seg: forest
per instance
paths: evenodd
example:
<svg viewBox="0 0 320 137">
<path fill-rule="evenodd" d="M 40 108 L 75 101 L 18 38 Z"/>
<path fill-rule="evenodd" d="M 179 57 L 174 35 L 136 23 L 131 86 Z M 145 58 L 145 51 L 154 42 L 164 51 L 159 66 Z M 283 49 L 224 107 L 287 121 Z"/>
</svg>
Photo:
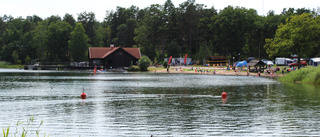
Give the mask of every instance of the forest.
<svg viewBox="0 0 320 137">
<path fill-rule="evenodd" d="M 305 37 L 303 34 L 298 36 L 294 35 L 286 39 L 286 33 L 298 26 L 288 27 L 282 31 L 280 29 L 290 24 L 293 19 L 305 15 L 299 20 L 304 20 L 309 19 L 309 22 L 313 22 L 316 27 L 307 29 L 304 33 L 312 32 L 320 28 L 319 10 L 302 8 L 298 9 L 291 8 L 285 9 L 278 15 L 270 10 L 266 16 L 258 15 L 256 9 L 247 9 L 243 7 L 237 7 L 229 6 L 219 11 L 213 7 L 207 7 L 206 5 L 197 3 L 193 0 L 188 0 L 176 6 L 170 0 L 166 0 L 163 5 L 157 4 L 153 4 L 143 9 L 133 6 L 127 8 L 123 7 L 117 7 L 115 11 L 107 11 L 104 19 L 101 23 L 95 19 L 95 13 L 86 11 L 79 13 L 77 18 L 67 13 L 62 17 L 55 15 L 43 19 L 36 15 L 14 18 L 9 15 L 0 16 L 0 61 L 4 61 L 16 64 L 25 64 L 36 61 L 51 62 L 79 62 L 88 60 L 88 47 L 108 47 L 111 43 L 118 47 L 139 47 L 142 54 L 147 56 L 156 64 L 161 63 L 165 57 L 171 56 L 176 57 L 182 57 L 186 54 L 194 60 L 199 60 L 206 59 L 210 56 L 225 56 L 229 59 L 236 58 L 236 60 L 251 57 L 271 59 L 277 56 L 286 56 L 301 52 L 300 56 L 308 57 L 319 56 L 320 54 L 314 51 L 319 51 L 319 34 L 315 32 L 304 40 L 298 41 L 301 37 Z M 297 45 L 305 47 L 296 51 L 292 45 Z M 300 52 L 308 48 L 308 44 L 312 45 L 312 51 Z M 307 43 L 311 38 L 313 43 Z M 291 31 L 292 34 L 297 31 Z"/>
</svg>

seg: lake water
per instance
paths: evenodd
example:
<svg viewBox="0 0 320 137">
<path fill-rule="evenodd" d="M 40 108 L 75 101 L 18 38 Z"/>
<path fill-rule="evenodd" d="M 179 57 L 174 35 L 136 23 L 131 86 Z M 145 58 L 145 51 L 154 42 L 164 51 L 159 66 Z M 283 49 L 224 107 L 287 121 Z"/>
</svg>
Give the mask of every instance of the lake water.
<svg viewBox="0 0 320 137">
<path fill-rule="evenodd" d="M 122 137 L 129 137 L 136 136 L 147 137 L 151 135 L 155 137 L 216 136 L 320 136 L 320 96 L 319 87 L 313 85 L 286 83 L 280 83 L 273 79 L 241 76 L 229 76 L 182 74 L 134 73 L 108 73 L 98 74 L 82 71 L 42 71 L 28 70 L 0 69 L 0 126 L 5 129 L 9 124 L 11 133 L 18 131 L 20 135 L 23 126 L 28 128 L 27 136 L 34 136 L 41 120 L 45 121 L 40 127 L 40 136 L 47 135 L 51 137 L 70 136 L 68 137 L 90 136 L 103 137 L 107 136 Z M 224 90 L 229 96 L 226 100 L 221 100 L 221 94 Z M 79 99 L 83 89 L 87 95 L 86 100 Z M 34 122 L 27 126 L 27 119 L 34 116 Z M 17 121 L 24 121 L 22 125 L 16 126 Z"/>
</svg>

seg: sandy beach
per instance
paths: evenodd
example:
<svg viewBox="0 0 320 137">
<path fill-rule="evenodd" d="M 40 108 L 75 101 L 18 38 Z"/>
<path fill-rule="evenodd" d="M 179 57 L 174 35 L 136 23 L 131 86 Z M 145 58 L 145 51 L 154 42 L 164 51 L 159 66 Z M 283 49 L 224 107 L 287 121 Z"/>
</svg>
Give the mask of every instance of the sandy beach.
<svg viewBox="0 0 320 137">
<path fill-rule="evenodd" d="M 157 73 L 184 73 L 195 74 L 214 75 L 221 75 L 238 76 L 248 76 L 247 72 L 247 68 L 243 68 L 243 70 L 238 70 L 237 68 L 237 71 L 231 70 L 227 70 L 227 68 L 225 67 L 198 67 L 180 66 L 174 66 L 170 68 L 168 72 L 167 71 L 165 68 L 161 69 L 158 68 L 155 70 L 149 72 Z M 262 73 L 259 75 L 262 77 L 271 77 L 270 74 L 266 74 Z M 258 73 L 249 72 L 249 76 L 257 76 Z M 277 74 L 277 76 L 282 76 L 282 74 Z M 213 72 L 216 71 L 215 73 Z M 153 67 L 155 68 L 157 67 Z"/>
</svg>

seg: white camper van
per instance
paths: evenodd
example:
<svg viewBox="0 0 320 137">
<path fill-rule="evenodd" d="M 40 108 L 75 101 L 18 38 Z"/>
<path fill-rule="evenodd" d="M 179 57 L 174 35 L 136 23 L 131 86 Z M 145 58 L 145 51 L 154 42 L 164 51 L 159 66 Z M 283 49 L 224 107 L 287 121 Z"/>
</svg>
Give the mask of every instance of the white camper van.
<svg viewBox="0 0 320 137">
<path fill-rule="evenodd" d="M 276 58 L 275 60 L 275 64 L 280 66 L 281 65 L 285 66 L 291 63 L 293 63 L 293 60 L 289 58 L 285 58 L 281 57 L 282 58 Z"/>
<path fill-rule="evenodd" d="M 310 58 L 309 65 L 316 66 L 318 66 L 320 63 L 320 57 L 316 57 L 314 58 Z"/>
</svg>

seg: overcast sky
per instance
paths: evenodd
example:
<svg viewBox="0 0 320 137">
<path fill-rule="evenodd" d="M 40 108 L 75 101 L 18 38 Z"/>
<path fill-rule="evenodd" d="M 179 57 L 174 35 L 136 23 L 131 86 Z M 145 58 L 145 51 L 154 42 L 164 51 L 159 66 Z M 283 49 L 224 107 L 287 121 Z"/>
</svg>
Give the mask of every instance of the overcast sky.
<svg viewBox="0 0 320 137">
<path fill-rule="evenodd" d="M 85 11 L 90 12 L 94 12 L 98 21 L 102 21 L 106 14 L 107 9 L 108 11 L 115 10 L 117 6 L 128 8 L 132 5 L 134 5 L 142 9 L 151 5 L 152 4 L 159 4 L 163 5 L 166 0 L 1 0 L 0 4 L 0 16 L 6 15 L 10 15 L 14 17 L 21 17 L 25 18 L 28 16 L 37 15 L 44 19 L 53 15 L 58 15 L 62 17 L 67 13 L 71 14 L 77 20 L 78 15 L 77 14 Z M 235 7 L 236 6 L 244 7 L 248 9 L 251 8 L 256 9 L 259 15 L 267 15 L 268 11 L 274 10 L 276 14 L 280 14 L 284 8 L 292 7 L 296 9 L 298 8 L 317 9 L 320 7 L 320 0 L 196 0 L 196 3 L 203 4 L 207 5 L 208 8 L 214 6 L 214 8 L 220 10 L 230 5 Z M 171 0 L 176 7 L 187 0 Z"/>
</svg>

